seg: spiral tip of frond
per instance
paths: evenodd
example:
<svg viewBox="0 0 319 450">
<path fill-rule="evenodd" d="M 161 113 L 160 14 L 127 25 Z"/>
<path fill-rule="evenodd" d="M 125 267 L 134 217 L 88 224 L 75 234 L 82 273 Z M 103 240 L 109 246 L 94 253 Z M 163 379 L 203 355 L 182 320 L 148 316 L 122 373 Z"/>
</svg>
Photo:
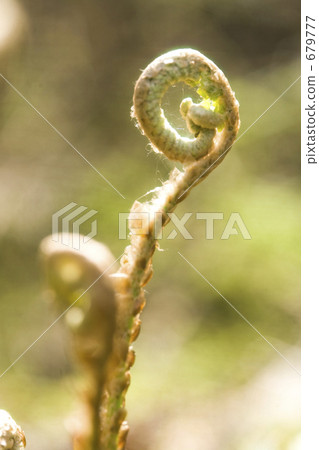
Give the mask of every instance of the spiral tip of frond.
<svg viewBox="0 0 319 450">
<path fill-rule="evenodd" d="M 172 160 L 183 162 L 197 161 L 213 151 L 218 151 L 219 137 L 215 140 L 216 134 L 222 133 L 225 141 L 233 141 L 239 127 L 239 120 L 238 103 L 228 81 L 220 69 L 211 61 L 199 52 L 191 49 L 182 49 L 169 52 L 154 60 L 142 73 L 136 84 L 134 92 L 132 114 L 141 132 L 147 136 L 153 146 Z M 193 138 L 182 137 L 171 125 L 167 119 L 161 106 L 162 99 L 168 88 L 179 82 L 183 82 L 194 88 L 203 100 L 198 104 L 193 103 L 191 98 L 184 99 L 181 104 L 180 111 Z"/>
</svg>

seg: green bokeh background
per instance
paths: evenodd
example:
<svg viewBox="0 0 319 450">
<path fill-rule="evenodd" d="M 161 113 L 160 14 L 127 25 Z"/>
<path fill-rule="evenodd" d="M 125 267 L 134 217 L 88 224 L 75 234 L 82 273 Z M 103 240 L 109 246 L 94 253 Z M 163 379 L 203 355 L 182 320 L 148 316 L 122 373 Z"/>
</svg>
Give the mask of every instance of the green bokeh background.
<svg viewBox="0 0 319 450">
<path fill-rule="evenodd" d="M 52 214 L 71 202 L 97 210 L 98 232 L 97 239 L 107 244 L 117 258 L 128 242 L 118 239 L 118 212 L 128 212 L 134 200 L 164 182 L 173 165 L 162 156 L 152 152 L 145 137 L 141 136 L 130 118 L 134 82 L 147 64 L 166 51 L 181 47 L 194 47 L 211 59 L 225 72 L 240 104 L 241 138 L 224 161 L 176 210 L 177 215 L 192 212 L 187 228 L 194 238 L 186 241 L 179 233 L 174 241 L 166 239 L 173 227 L 169 224 L 160 245 L 164 251 L 155 253 L 153 278 L 147 287 L 147 305 L 143 315 L 142 332 L 135 346 L 137 357 L 127 403 L 131 428 L 128 443 L 128 450 L 215 449 L 294 450 L 298 448 L 298 375 L 280 355 L 227 304 L 224 299 L 179 256 L 181 252 L 225 298 L 244 316 L 297 368 L 299 356 L 300 193 L 299 148 L 300 85 L 298 81 L 252 126 L 254 122 L 299 77 L 299 2 L 291 1 L 258 0 L 128 1 L 50 1 L 28 0 L 18 3 L 7 0 L 2 4 L 21 6 L 12 22 L 15 38 L 0 48 L 1 73 L 126 197 L 121 198 L 4 80 L 0 80 L 1 215 L 0 226 L 1 263 L 0 274 L 1 303 L 0 360 L 2 373 L 52 322 L 57 314 L 43 296 L 44 280 L 38 259 L 38 247 L 42 238 L 51 233 Z M 81 378 L 70 359 L 67 337 L 62 320 L 46 333 L 0 380 L 0 407 L 8 410 L 26 431 L 30 449 L 68 450 L 71 446 L 65 427 L 65 419 L 76 407 L 76 396 Z M 240 234 L 221 241 L 221 235 L 231 212 L 239 212 L 253 239 L 245 241 Z M 178 128 L 184 126 L 177 107 L 186 90 L 179 86 L 170 90 L 164 103 L 167 115 Z M 195 219 L 196 212 L 223 212 L 225 219 L 216 223 L 214 240 L 206 240 L 204 222 Z"/>
</svg>

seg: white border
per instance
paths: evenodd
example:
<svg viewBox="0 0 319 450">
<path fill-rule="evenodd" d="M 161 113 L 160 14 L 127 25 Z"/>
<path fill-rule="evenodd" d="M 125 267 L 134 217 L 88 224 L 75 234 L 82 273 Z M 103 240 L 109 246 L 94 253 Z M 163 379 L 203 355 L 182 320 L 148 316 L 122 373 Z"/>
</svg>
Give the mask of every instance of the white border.
<svg viewBox="0 0 319 450">
<path fill-rule="evenodd" d="M 319 318 L 319 211 L 319 76 L 318 66 L 319 60 L 319 46 L 317 42 L 319 38 L 319 10 L 318 0 L 302 0 L 301 5 L 301 71 L 302 75 L 301 82 L 301 161 L 302 235 L 302 248 L 301 252 L 302 264 L 301 276 L 302 308 L 302 417 L 301 449 L 306 450 L 319 448 Z M 306 109 L 308 104 L 308 76 L 313 73 L 316 77 L 316 157 L 318 164 L 308 164 L 307 155 L 307 131 L 308 118 Z M 314 17 L 316 26 L 315 35 L 315 60 L 311 61 L 306 59 L 306 16 Z M 311 63 L 313 67 L 311 72 Z"/>
</svg>

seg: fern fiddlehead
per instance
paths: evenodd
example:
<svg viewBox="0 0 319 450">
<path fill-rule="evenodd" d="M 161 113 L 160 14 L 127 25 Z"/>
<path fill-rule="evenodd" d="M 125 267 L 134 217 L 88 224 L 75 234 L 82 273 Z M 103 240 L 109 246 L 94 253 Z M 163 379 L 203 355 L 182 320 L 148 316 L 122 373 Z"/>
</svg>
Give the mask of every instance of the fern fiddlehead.
<svg viewBox="0 0 319 450">
<path fill-rule="evenodd" d="M 158 58 L 145 69 L 136 83 L 133 100 L 132 116 L 136 119 L 141 130 L 149 139 L 156 150 L 161 152 L 171 160 L 183 162 L 184 171 L 173 170 L 168 179 L 149 202 L 143 203 L 135 202 L 131 210 L 137 220 L 139 213 L 149 215 L 148 225 L 142 234 L 134 234 L 133 219 L 130 226 L 131 234 L 131 244 L 126 248 L 118 274 L 116 291 L 122 306 L 121 324 L 118 328 L 116 344 L 119 350 L 126 354 L 126 358 L 118 358 L 118 367 L 114 370 L 113 389 L 109 397 L 112 401 L 112 407 L 108 414 L 119 419 L 113 422 L 113 443 L 109 439 L 105 447 L 107 450 L 123 449 L 128 428 L 125 419 L 125 394 L 130 381 L 129 370 L 133 363 L 131 343 L 137 338 L 140 325 L 139 315 L 145 303 L 143 287 L 149 280 L 152 272 L 151 260 L 156 247 L 156 239 L 158 227 L 157 218 L 161 218 L 160 228 L 169 222 L 168 213 L 172 212 L 180 201 L 189 193 L 191 188 L 208 175 L 223 159 L 233 144 L 239 128 L 239 114 L 238 103 L 225 76 L 215 64 L 197 51 L 190 49 L 182 49 L 167 53 Z M 180 81 L 184 82 L 197 89 L 197 93 L 202 96 L 203 101 L 195 105 L 190 98 L 183 100 L 180 109 L 189 129 L 194 135 L 193 139 L 183 138 L 169 124 L 161 107 L 161 100 L 168 87 Z M 118 431 L 120 437 L 118 441 L 117 435 Z"/>
<path fill-rule="evenodd" d="M 81 345 L 77 347 L 79 355 L 91 369 L 96 379 L 96 388 L 90 398 L 89 405 L 92 424 L 86 436 L 80 436 L 75 443 L 75 450 L 91 450 L 94 441 L 94 450 L 124 450 L 128 428 L 126 419 L 125 396 L 130 383 L 130 369 L 134 362 L 135 357 L 132 345 L 139 333 L 140 325 L 140 314 L 145 304 L 144 287 L 152 276 L 152 257 L 156 247 L 158 234 L 169 221 L 169 215 L 184 198 L 189 194 L 190 190 L 220 164 L 230 149 L 236 137 L 239 127 L 239 116 L 238 103 L 225 76 L 215 64 L 197 51 L 190 49 L 182 49 L 169 52 L 156 59 L 142 73 L 135 86 L 133 101 L 132 114 L 143 134 L 147 136 L 155 150 L 164 154 L 168 159 L 182 163 L 183 170 L 174 169 L 165 183 L 156 190 L 152 199 L 144 203 L 134 202 L 129 220 L 130 238 L 130 245 L 126 247 L 117 272 L 110 275 L 104 282 L 112 287 L 104 301 L 114 300 L 113 314 L 114 324 L 109 327 L 112 332 L 112 344 L 106 347 L 100 359 L 91 360 L 82 350 Z M 195 104 L 191 98 L 184 99 L 181 104 L 180 111 L 193 138 L 182 137 L 169 123 L 161 106 L 162 98 L 170 86 L 182 81 L 194 88 L 203 100 Z M 96 328 L 103 318 L 97 321 L 95 312 L 100 313 L 100 298 L 106 296 L 103 289 L 92 304 L 90 327 L 84 326 L 76 331 L 76 342 L 83 342 L 82 337 L 92 333 L 90 340 L 100 335 Z M 78 258 L 74 253 L 66 255 L 86 267 L 93 267 L 89 259 Z M 146 214 L 148 219 L 142 231 L 135 235 L 134 230 L 137 221 L 143 222 Z M 54 251 L 45 245 L 47 261 L 53 261 Z"/>
<path fill-rule="evenodd" d="M 5 410 L 0 410 L 0 448 L 4 450 L 21 450 L 25 449 L 26 445 L 26 441 L 24 433 L 21 428 Z"/>
</svg>

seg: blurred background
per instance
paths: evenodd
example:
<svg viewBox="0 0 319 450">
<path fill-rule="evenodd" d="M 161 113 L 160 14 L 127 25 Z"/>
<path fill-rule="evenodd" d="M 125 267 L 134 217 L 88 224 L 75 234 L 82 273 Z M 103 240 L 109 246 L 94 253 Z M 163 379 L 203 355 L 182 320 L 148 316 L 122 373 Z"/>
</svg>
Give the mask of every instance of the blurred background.
<svg viewBox="0 0 319 450">
<path fill-rule="evenodd" d="M 53 321 L 57 314 L 43 294 L 44 280 L 38 258 L 38 247 L 42 238 L 51 233 L 52 214 L 72 202 L 97 210 L 98 232 L 96 239 L 106 243 L 117 259 L 127 242 L 118 239 L 118 213 L 129 211 L 134 200 L 165 181 L 173 165 L 162 156 L 153 152 L 130 118 L 134 84 L 141 72 L 155 57 L 174 48 L 191 47 L 201 51 L 224 71 L 240 103 L 241 134 L 300 76 L 299 45 L 299 1 L 283 0 L 280 5 L 274 0 L 205 0 L 101 1 L 67 0 L 63 2 L 0 0 L 0 61 L 2 75 L 94 165 L 125 197 L 118 195 L 32 108 L 4 79 L 0 77 L 0 146 L 1 150 L 0 187 L 1 302 L 0 353 L 1 374 Z M 127 449 L 132 450 L 216 450 L 296 450 L 299 446 L 299 374 L 213 290 L 176 252 L 181 252 L 209 281 L 228 300 L 295 366 L 299 367 L 300 180 L 299 169 L 299 85 L 298 81 L 235 145 L 225 160 L 175 211 L 180 218 L 184 212 L 193 212 L 186 226 L 195 239 L 185 241 L 179 233 L 174 241 L 165 239 L 174 227 L 169 224 L 160 245 L 163 250 L 154 255 L 154 277 L 147 286 L 147 305 L 142 316 L 142 332 L 135 346 L 137 354 L 127 401 L 131 429 Z M 0 408 L 7 409 L 25 430 L 30 450 L 66 450 L 72 447 L 65 427 L 67 418 L 76 407 L 80 376 L 70 357 L 64 325 L 61 320 L 41 338 L 0 380 Z M 168 118 L 179 128 L 185 126 L 176 106 L 190 92 L 178 85 L 165 96 L 164 107 Z M 239 212 L 252 238 L 246 241 L 240 234 L 221 241 L 221 235 L 231 212 Z M 205 240 L 205 223 L 195 219 L 195 212 L 223 212 L 225 220 L 216 222 L 214 240 Z"/>
</svg>

